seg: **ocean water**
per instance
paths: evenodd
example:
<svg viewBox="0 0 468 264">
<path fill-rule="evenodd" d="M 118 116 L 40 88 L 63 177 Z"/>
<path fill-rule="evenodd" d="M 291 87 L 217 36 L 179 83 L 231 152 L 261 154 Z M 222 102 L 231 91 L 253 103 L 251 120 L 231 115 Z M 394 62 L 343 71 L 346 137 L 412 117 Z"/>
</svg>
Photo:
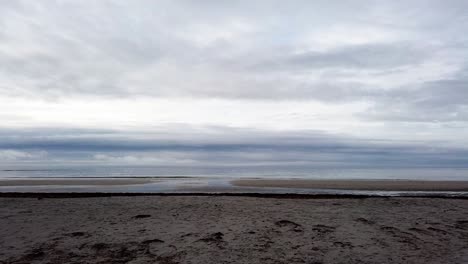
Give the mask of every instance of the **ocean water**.
<svg viewBox="0 0 468 264">
<path fill-rule="evenodd" d="M 420 180 L 468 180 L 468 168 L 325 168 L 303 167 L 283 167 L 261 166 L 252 166 L 236 167 L 232 166 L 208 167 L 172 167 L 124 166 L 96 166 L 92 167 L 84 166 L 56 166 L 56 167 L 14 168 L 0 168 L 0 178 L 33 178 L 56 177 L 62 178 L 77 177 L 170 177 L 199 177 L 222 178 L 292 178 L 315 179 L 397 179 Z"/>
<path fill-rule="evenodd" d="M 36 168 L 6 169 L 0 170 L 0 179 L 29 179 L 34 178 L 39 179 L 58 178 L 62 179 L 81 178 L 128 178 L 135 177 L 150 178 L 151 182 L 142 184 L 109 186 L 99 185 L 53 185 L 49 184 L 30 186 L 0 186 L 0 192 L 124 192 L 141 193 L 164 192 L 229 192 L 282 193 L 335 194 L 351 194 L 397 196 L 402 195 L 425 195 L 468 196 L 468 192 L 397 192 L 305 189 L 235 187 L 230 184 L 230 180 L 242 178 L 320 179 L 376 179 L 423 180 L 468 181 L 468 169 L 462 168 L 321 168 L 277 167 L 177 167 L 134 167 L 124 166 L 68 167 L 62 166 L 51 168 Z"/>
</svg>

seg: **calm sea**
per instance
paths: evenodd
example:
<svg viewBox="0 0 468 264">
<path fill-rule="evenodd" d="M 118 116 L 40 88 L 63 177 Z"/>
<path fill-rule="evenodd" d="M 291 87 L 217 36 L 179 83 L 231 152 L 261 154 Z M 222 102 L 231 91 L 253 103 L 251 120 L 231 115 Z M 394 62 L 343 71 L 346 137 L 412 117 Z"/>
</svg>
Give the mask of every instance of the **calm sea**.
<svg viewBox="0 0 468 264">
<path fill-rule="evenodd" d="M 80 166 L 33 168 L 0 168 L 0 178 L 21 177 L 32 178 L 36 177 L 40 178 L 45 177 L 150 177 L 170 177 L 175 176 L 231 178 L 259 177 L 266 178 L 294 178 L 317 179 L 400 179 L 423 180 L 468 180 L 468 168 L 327 168 L 293 167 L 253 166 L 243 167 L 233 167 L 229 166 L 217 167 L 154 167 L 108 166 L 98 166 L 94 167 Z"/>
</svg>

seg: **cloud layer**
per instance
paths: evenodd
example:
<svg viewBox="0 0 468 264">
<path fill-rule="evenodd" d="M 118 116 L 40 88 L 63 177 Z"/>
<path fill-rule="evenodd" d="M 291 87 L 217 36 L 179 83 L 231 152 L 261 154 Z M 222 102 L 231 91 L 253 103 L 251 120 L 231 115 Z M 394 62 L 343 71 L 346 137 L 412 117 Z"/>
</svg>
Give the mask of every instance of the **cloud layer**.
<svg viewBox="0 0 468 264">
<path fill-rule="evenodd" d="M 424 140 L 407 142 L 386 140 L 367 140 L 339 135 L 328 134 L 318 131 L 299 131 L 279 132 L 239 129 L 218 128 L 188 129 L 188 127 L 173 127 L 162 130 L 158 133 L 126 132 L 111 130 L 35 129 L 30 131 L 24 130 L 10 130 L 2 133 L 0 145 L 2 164 L 7 166 L 26 165 L 43 165 L 44 161 L 55 166 L 69 163 L 77 165 L 130 165 L 214 167 L 219 166 L 267 166 L 274 167 L 281 166 L 327 168 L 348 168 L 363 167 L 367 168 L 410 167 L 447 167 L 454 168 L 465 167 L 468 161 L 468 150 L 463 148 L 446 147 L 442 145 L 430 144 Z M 169 134 L 164 131 L 180 131 Z"/>
<path fill-rule="evenodd" d="M 415 163 L 428 164 L 439 158 L 440 163 L 455 165 L 461 164 L 468 139 L 465 132 L 468 128 L 468 10 L 467 1 L 362 1 L 346 4 L 341 1 L 156 1 L 2 1 L 0 11 L 0 159 L 10 162 L 21 160 L 53 160 L 61 156 L 73 160 L 102 162 L 165 163 L 205 163 L 218 157 L 242 163 L 309 162 L 322 161 L 322 157 L 336 163 L 373 164 L 405 163 L 403 157 L 411 158 Z M 298 144 L 283 143 L 290 138 L 298 140 Z M 217 142 L 210 141 L 213 132 Z M 326 146 L 319 144 L 324 139 Z"/>
</svg>

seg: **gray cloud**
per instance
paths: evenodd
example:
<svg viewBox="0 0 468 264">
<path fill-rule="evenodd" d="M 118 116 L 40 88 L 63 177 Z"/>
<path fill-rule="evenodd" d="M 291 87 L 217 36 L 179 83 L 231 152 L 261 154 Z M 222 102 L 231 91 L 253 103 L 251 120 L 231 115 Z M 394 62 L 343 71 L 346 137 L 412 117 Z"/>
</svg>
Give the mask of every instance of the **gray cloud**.
<svg viewBox="0 0 468 264">
<path fill-rule="evenodd" d="M 327 1 L 314 3 L 299 1 L 289 4 L 278 2 L 276 9 L 261 0 L 252 5 L 242 1 L 235 3 L 218 3 L 160 2 L 156 4 L 144 1 L 85 3 L 75 1 L 51 2 L 23 2 L 2 7 L 1 31 L 5 42 L 0 48 L 1 77 L 4 81 L 0 89 L 1 94 L 57 97 L 83 95 L 112 96 L 177 96 L 276 99 L 301 99 L 326 100 L 331 96 L 325 95 L 335 90 L 333 98 L 358 100 L 363 97 L 347 95 L 381 86 L 385 88 L 398 86 L 400 77 L 391 75 L 398 69 L 411 72 L 423 63 L 448 63 L 443 60 L 457 60 L 462 55 L 468 55 L 465 47 L 459 45 L 466 40 L 460 33 L 466 30 L 464 3 L 455 1 L 445 4 L 438 1 L 412 3 L 413 8 L 407 8 L 407 4 L 366 1 L 361 4 L 347 5 Z M 442 19 L 448 19 L 442 27 L 427 28 Z M 389 23 L 389 11 L 401 11 L 392 14 L 393 20 Z M 376 74 L 389 77 L 379 81 Z M 356 16 L 356 10 L 369 15 Z M 415 10 L 421 13 L 412 17 Z M 369 95 L 370 100 L 380 100 Z M 316 51 L 321 46 L 326 50 Z"/>
<path fill-rule="evenodd" d="M 317 69 L 337 68 L 352 69 L 360 69 L 364 70 L 369 69 L 373 70 L 378 69 L 392 69 L 396 67 L 402 67 L 410 65 L 414 66 L 419 64 L 429 57 L 430 50 L 422 50 L 415 46 L 408 45 L 404 43 L 392 43 L 389 44 L 352 45 L 344 48 L 340 48 L 324 52 L 305 52 L 298 54 L 294 54 L 277 58 L 269 61 L 264 62 L 257 66 L 259 68 L 269 70 L 275 69 L 289 71 L 305 71 Z"/>
<path fill-rule="evenodd" d="M 366 118 L 401 121 L 432 122 L 456 122 L 454 121 L 464 122 L 468 121 L 468 77 L 465 70 L 462 70 L 451 79 L 445 79 L 423 83 L 415 87 L 404 87 L 380 94 L 379 99 L 380 104 L 375 104 L 369 112 L 362 114 Z"/>
<path fill-rule="evenodd" d="M 426 164 L 436 163 L 456 165 L 464 163 L 465 150 L 453 149 L 454 145 L 466 143 L 466 138 L 460 131 L 468 127 L 468 46 L 468 6 L 466 1 L 364 1 L 349 3 L 338 1 L 157 1 L 2 1 L 0 8 L 0 102 L 9 102 L 0 106 L 0 117 L 6 125 L 0 131 L 0 146 L 4 158 L 10 160 L 61 159 L 103 162 L 133 161 L 140 160 L 144 163 L 182 160 L 197 163 L 237 161 L 241 163 L 311 162 L 359 164 Z M 160 99 L 183 102 L 158 108 L 169 112 L 150 128 L 135 125 L 133 132 L 124 132 L 106 128 L 83 108 L 81 101 L 93 99 L 95 110 L 108 111 L 99 107 L 99 102 L 126 99 L 127 121 L 143 114 L 157 116 L 148 105 Z M 273 132 L 273 122 L 253 124 L 245 110 L 238 113 L 222 109 L 232 101 L 238 106 L 265 103 L 290 103 L 282 115 L 258 115 L 277 121 L 274 128 L 283 132 Z M 240 129 L 217 127 L 214 134 L 208 133 L 205 128 L 218 122 L 180 113 L 209 101 L 220 100 L 197 114 L 207 116 L 213 109 L 226 114 L 226 122 L 246 127 Z M 287 121 L 294 116 L 305 119 L 302 129 L 293 130 Z M 176 118 L 186 118 L 181 128 L 163 127 Z M 147 105 L 132 110 L 130 101 L 145 98 Z M 55 113 L 56 109 L 68 109 L 68 115 L 79 118 L 71 121 Z M 60 105 L 54 108 L 56 101 L 81 102 L 70 108 Z M 361 141 L 347 134 L 361 133 L 373 134 Z M 352 104 L 366 105 L 356 114 Z M 27 111 L 19 111 L 29 106 L 22 102 L 37 103 Z M 182 109 L 184 105 L 196 102 L 192 108 Z M 430 127 L 427 138 L 418 139 Z M 193 122 L 205 127 L 198 129 L 192 127 Z M 118 127 L 120 119 L 116 118 L 111 123 Z M 45 123 L 43 128 L 32 128 L 41 122 Z M 344 133 L 338 137 L 332 133 L 338 130 Z M 46 156 L 36 155 L 42 151 L 48 152 Z M 60 118 L 67 124 L 60 128 Z M 340 111 L 328 113 L 332 107 Z M 375 142 L 375 138 L 382 138 L 384 142 Z M 303 105 L 320 103 L 309 108 Z M 147 124 L 142 117 L 138 124 Z M 185 129 L 191 133 L 178 133 Z"/>
<path fill-rule="evenodd" d="M 286 133 L 224 128 L 217 128 L 215 133 L 197 135 L 196 128 L 175 135 L 157 134 L 126 133 L 114 131 L 103 131 L 37 129 L 29 131 L 15 131 L 3 132 L 0 138 L 1 155 L 11 157 L 2 161 L 5 165 L 21 159 L 40 162 L 45 158 L 52 164 L 68 161 L 95 164 L 118 164 L 159 165 L 169 166 L 180 165 L 205 166 L 236 165 L 274 165 L 327 167 L 331 166 L 350 167 L 384 167 L 388 166 L 407 167 L 466 167 L 468 149 L 439 146 L 432 144 L 428 147 L 425 141 L 416 142 L 360 139 L 317 132 L 290 132 Z"/>
</svg>

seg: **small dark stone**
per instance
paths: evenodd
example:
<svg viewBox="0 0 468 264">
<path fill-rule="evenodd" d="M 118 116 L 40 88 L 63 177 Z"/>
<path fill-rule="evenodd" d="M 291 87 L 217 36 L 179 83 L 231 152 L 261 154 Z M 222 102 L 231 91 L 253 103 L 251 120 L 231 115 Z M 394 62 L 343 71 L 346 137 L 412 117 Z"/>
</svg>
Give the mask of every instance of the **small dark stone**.
<svg viewBox="0 0 468 264">
<path fill-rule="evenodd" d="M 66 235 L 73 237 L 78 237 L 83 236 L 87 233 L 83 232 L 73 232 Z"/>
<path fill-rule="evenodd" d="M 137 215 L 132 218 L 136 219 L 140 219 L 147 218 L 151 217 L 151 215 L 145 214 L 139 214 L 141 215 Z"/>
<path fill-rule="evenodd" d="M 149 240 L 145 240 L 141 242 L 144 244 L 159 243 L 164 243 L 164 241 L 159 239 L 151 239 Z"/>
</svg>

